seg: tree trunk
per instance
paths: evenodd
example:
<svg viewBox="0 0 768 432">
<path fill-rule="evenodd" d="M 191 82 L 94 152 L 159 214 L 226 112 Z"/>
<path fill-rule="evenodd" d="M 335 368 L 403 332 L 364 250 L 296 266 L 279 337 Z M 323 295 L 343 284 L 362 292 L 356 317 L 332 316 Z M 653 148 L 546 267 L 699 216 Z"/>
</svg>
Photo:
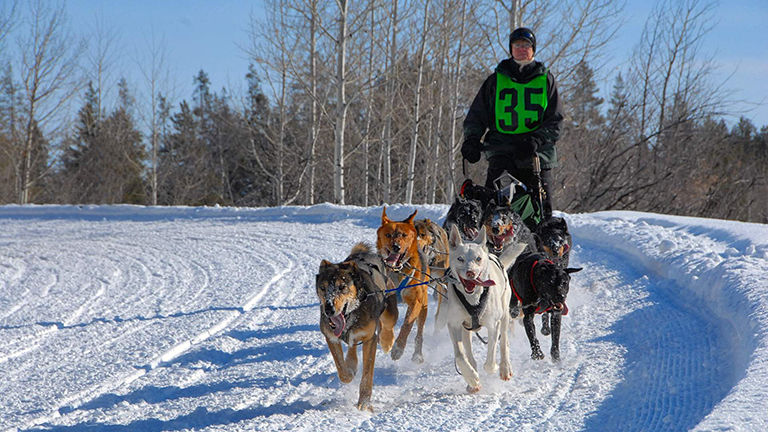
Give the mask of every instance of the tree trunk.
<svg viewBox="0 0 768 432">
<path fill-rule="evenodd" d="M 408 173 L 406 183 L 406 203 L 412 205 L 415 175 L 415 163 L 421 118 L 420 109 L 420 105 L 421 89 L 423 76 L 425 49 L 427 36 L 429 32 L 427 27 L 430 1 L 426 0 L 424 8 L 424 18 L 422 28 L 422 37 L 419 52 L 419 62 L 417 68 L 417 80 L 414 98 L 414 126 L 409 153 L 409 158 Z"/>
<path fill-rule="evenodd" d="M 388 58 L 387 73 L 387 89 L 385 97 L 385 110 L 384 115 L 386 118 L 384 128 L 384 139 L 382 168 L 384 172 L 383 175 L 382 194 L 383 202 L 389 203 L 391 199 L 391 190 L 392 176 L 391 170 L 392 130 L 392 124 L 393 102 L 396 85 L 395 81 L 397 64 L 396 60 L 397 48 L 396 40 L 398 31 L 397 27 L 398 23 L 398 6 L 399 0 L 393 0 L 393 6 L 390 29 L 391 33 L 390 50 Z"/>
<path fill-rule="evenodd" d="M 460 27 L 458 37 L 459 44 L 457 50 L 455 62 L 455 74 L 454 74 L 452 98 L 450 108 L 450 114 L 451 124 L 448 149 L 447 153 L 449 171 L 452 177 L 448 185 L 448 196 L 450 202 L 455 194 L 456 181 L 453 177 L 457 167 L 456 166 L 454 154 L 458 150 L 456 142 L 456 134 L 458 111 L 458 105 L 461 77 L 462 73 L 463 51 L 462 51 L 465 34 L 466 10 L 466 0 L 462 0 L 461 9 Z"/>
<path fill-rule="evenodd" d="M 336 75 L 337 85 L 336 121 L 335 130 L 336 140 L 334 152 L 334 199 L 337 204 L 345 204 L 344 192 L 344 134 L 345 128 L 347 107 L 346 100 L 346 79 L 345 75 L 346 71 L 346 40 L 348 7 L 347 0 L 337 0 L 337 4 L 339 8 L 339 30 L 337 42 L 337 71 Z"/>
</svg>

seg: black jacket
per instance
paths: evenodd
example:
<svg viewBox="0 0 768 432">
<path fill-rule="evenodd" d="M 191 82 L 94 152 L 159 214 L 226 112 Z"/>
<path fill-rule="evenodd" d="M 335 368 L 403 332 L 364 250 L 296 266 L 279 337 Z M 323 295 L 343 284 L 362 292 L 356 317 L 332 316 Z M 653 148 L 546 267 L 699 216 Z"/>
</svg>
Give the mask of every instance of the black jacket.
<svg viewBox="0 0 768 432">
<path fill-rule="evenodd" d="M 547 71 L 547 106 L 544 112 L 542 124 L 535 131 L 519 134 L 505 134 L 498 132 L 495 128 L 495 109 L 494 104 L 496 93 L 496 73 L 492 74 L 485 80 L 472 103 L 463 124 L 465 139 L 469 138 L 479 140 L 485 134 L 483 150 L 487 158 L 502 154 L 513 156 L 519 168 L 530 167 L 530 159 L 526 160 L 516 154 L 516 148 L 523 140 L 536 139 L 538 144 L 537 154 L 539 155 L 542 169 L 549 169 L 557 166 L 557 158 L 555 144 L 560 134 L 560 125 L 563 119 L 562 106 L 554 77 L 551 72 Z M 505 59 L 496 68 L 496 72 L 509 76 L 513 81 L 525 83 L 547 70 L 542 62 L 534 61 L 521 69 L 513 59 Z"/>
</svg>

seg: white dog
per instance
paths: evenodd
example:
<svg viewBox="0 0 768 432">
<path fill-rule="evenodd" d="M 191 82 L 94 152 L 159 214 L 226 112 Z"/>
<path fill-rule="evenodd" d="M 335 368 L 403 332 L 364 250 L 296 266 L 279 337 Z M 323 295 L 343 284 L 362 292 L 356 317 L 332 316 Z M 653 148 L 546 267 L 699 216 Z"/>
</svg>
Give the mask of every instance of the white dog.
<svg viewBox="0 0 768 432">
<path fill-rule="evenodd" d="M 508 380 L 512 377 L 508 348 L 508 331 L 510 324 L 509 308 L 511 296 L 511 290 L 508 279 L 507 270 L 527 245 L 520 243 L 511 244 L 498 258 L 488 252 L 486 244 L 486 232 L 484 226 L 475 240 L 464 242 L 457 228 L 452 226 L 449 237 L 449 250 L 451 277 L 448 284 L 447 297 L 436 319 L 437 328 L 447 325 L 454 348 L 455 360 L 461 374 L 467 382 L 467 392 L 474 393 L 481 389 L 476 363 L 472 353 L 471 339 L 472 333 L 485 326 L 488 330 L 488 352 L 484 367 L 485 371 L 490 374 L 499 371 L 501 380 Z M 500 338 L 501 363 L 499 368 L 496 362 L 496 349 Z"/>
</svg>

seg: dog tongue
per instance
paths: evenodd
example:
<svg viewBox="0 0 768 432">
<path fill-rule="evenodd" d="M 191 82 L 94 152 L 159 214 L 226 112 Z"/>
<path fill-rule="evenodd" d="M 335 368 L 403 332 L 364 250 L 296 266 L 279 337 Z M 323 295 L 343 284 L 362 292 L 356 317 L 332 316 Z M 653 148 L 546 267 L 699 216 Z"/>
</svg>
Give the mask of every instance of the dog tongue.
<svg viewBox="0 0 768 432">
<path fill-rule="evenodd" d="M 467 280 L 467 279 L 460 278 L 462 283 L 465 287 L 466 291 L 470 293 L 473 292 L 476 286 L 480 286 L 487 287 L 495 285 L 494 281 L 490 279 L 485 281 L 478 279 Z"/>
<path fill-rule="evenodd" d="M 398 260 L 400 256 L 400 255 L 395 253 L 391 253 L 386 259 L 386 262 L 391 263 L 396 263 Z"/>
<path fill-rule="evenodd" d="M 343 331 L 346 324 L 344 316 L 342 313 L 336 315 L 329 318 L 333 326 L 333 330 L 334 334 L 337 338 L 340 337 Z"/>
</svg>

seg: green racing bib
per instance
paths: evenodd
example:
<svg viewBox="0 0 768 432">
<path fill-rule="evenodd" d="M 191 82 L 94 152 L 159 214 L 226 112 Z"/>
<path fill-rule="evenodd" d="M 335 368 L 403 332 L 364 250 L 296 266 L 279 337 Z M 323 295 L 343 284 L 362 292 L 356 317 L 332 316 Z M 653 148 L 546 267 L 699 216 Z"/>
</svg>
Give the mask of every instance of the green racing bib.
<svg viewBox="0 0 768 432">
<path fill-rule="evenodd" d="M 546 72 L 535 77 L 527 83 L 516 82 L 506 75 L 496 72 L 495 124 L 498 132 L 508 134 L 517 134 L 529 132 L 538 129 L 543 119 L 543 115 L 547 105 L 547 76 Z"/>
</svg>

